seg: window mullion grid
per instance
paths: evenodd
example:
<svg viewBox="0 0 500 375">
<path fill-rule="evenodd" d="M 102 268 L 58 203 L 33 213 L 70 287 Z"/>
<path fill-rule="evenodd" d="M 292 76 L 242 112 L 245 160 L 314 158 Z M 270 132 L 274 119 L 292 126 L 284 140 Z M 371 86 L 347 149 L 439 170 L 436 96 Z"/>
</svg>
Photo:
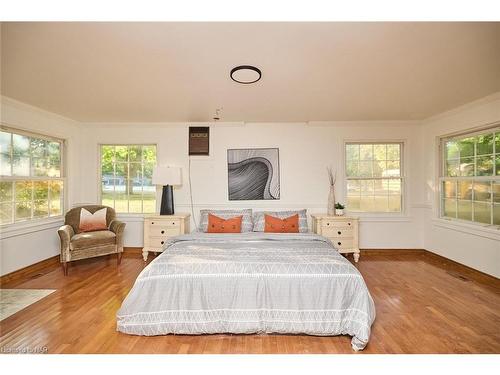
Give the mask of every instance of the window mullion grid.
<svg viewBox="0 0 500 375">
<path fill-rule="evenodd" d="M 31 205 L 30 203 L 31 208 L 31 212 L 30 219 L 33 219 L 34 215 L 34 180 L 32 179 L 33 175 L 32 164 L 33 164 L 32 145 L 32 137 L 28 137 L 29 141 L 29 176 L 31 188 Z"/>
<path fill-rule="evenodd" d="M 125 181 L 125 187 L 127 202 L 127 213 L 131 212 L 130 211 L 130 151 L 130 146 L 127 146 L 127 177 Z"/>
<path fill-rule="evenodd" d="M 11 215 L 10 225 L 16 222 L 17 217 L 16 213 L 18 200 L 16 199 L 17 193 L 17 186 L 16 182 L 21 181 L 27 181 L 31 187 L 31 195 L 30 200 L 25 202 L 30 204 L 30 215 L 24 220 L 31 220 L 35 219 L 34 213 L 35 211 L 35 196 L 34 192 L 35 188 L 35 183 L 40 181 L 47 182 L 47 209 L 48 207 L 47 217 L 50 217 L 51 211 L 51 181 L 62 181 L 64 185 L 61 192 L 61 211 L 63 211 L 63 205 L 62 205 L 65 187 L 63 173 L 63 154 L 62 142 L 58 141 L 60 145 L 59 149 L 60 159 L 60 177 L 38 176 L 33 176 L 33 168 L 32 139 L 48 139 L 44 137 L 35 137 L 23 132 L 8 131 L 10 138 L 10 148 L 8 153 L 10 162 L 10 176 L 1 176 L 3 180 L 11 183 L 12 196 L 9 203 L 11 207 Z M 29 140 L 29 149 L 28 153 L 29 169 L 28 175 L 24 176 L 14 176 L 14 138 L 14 134 L 20 134 L 26 136 Z M 51 139 L 50 141 L 55 141 L 55 139 Z"/>
<path fill-rule="evenodd" d="M 459 137 L 449 138 L 443 138 L 440 144 L 442 148 L 440 153 L 442 160 L 441 165 L 443 169 L 439 180 L 440 184 L 440 206 L 441 216 L 451 218 L 444 215 L 444 207 L 445 193 L 443 187 L 443 181 L 453 181 L 456 193 L 455 200 L 455 215 L 454 219 L 458 220 L 459 182 L 464 181 L 471 181 L 471 220 L 463 220 L 469 222 L 476 223 L 476 184 L 480 182 L 487 182 L 489 186 L 489 198 L 485 203 L 487 202 L 490 209 L 489 213 L 490 219 L 490 225 L 494 225 L 494 207 L 493 188 L 494 182 L 499 180 L 499 176 L 496 175 L 497 168 L 496 163 L 497 150 L 496 143 L 497 129 L 491 133 L 493 137 L 492 154 L 485 154 L 480 156 L 491 156 L 493 164 L 492 175 L 484 176 L 478 176 L 478 147 L 477 140 L 474 141 L 474 172 L 472 176 L 463 176 L 460 167 L 461 154 L 459 144 L 460 140 L 466 138 L 478 136 L 482 134 L 488 134 L 488 132 L 477 133 L 473 134 L 465 134 Z M 446 162 L 447 164 L 446 142 L 453 139 L 458 143 L 459 176 L 453 177 L 447 175 Z"/>
<path fill-rule="evenodd" d="M 400 213 L 403 209 L 402 204 L 404 178 L 401 174 L 400 176 L 380 177 L 346 177 L 346 181 L 364 181 L 387 180 L 400 180 L 400 191 L 399 195 L 400 199 Z M 389 199 L 391 195 L 388 188 L 387 197 L 387 211 L 384 212 L 390 212 L 389 207 Z M 361 197 L 369 195 L 363 195 L 360 185 L 360 190 L 359 197 L 361 203 Z M 376 195 L 374 190 L 370 196 L 374 199 Z"/>
<path fill-rule="evenodd" d="M 114 146 L 113 149 L 113 156 L 112 160 L 113 166 L 113 189 L 112 196 L 113 208 L 116 209 L 116 179 L 117 181 L 116 172 L 116 164 L 117 166 L 116 159 L 116 146 Z"/>
<path fill-rule="evenodd" d="M 475 210 L 476 206 L 475 202 L 476 202 L 475 198 L 476 192 L 476 182 L 474 178 L 472 178 L 472 194 L 471 199 L 472 197 L 471 206 L 471 210 L 472 222 L 475 222 Z"/>
<path fill-rule="evenodd" d="M 141 181 L 141 212 L 144 213 L 144 146 L 141 146 L 141 177 L 140 175 Z"/>
<path fill-rule="evenodd" d="M 47 196 L 48 202 L 47 200 L 48 213 L 48 217 L 50 217 L 51 213 L 51 204 L 52 186 L 51 181 L 47 181 Z"/>
<path fill-rule="evenodd" d="M 494 193 L 493 188 L 493 181 L 495 180 L 491 180 L 490 183 L 490 195 L 489 199 L 490 211 L 490 225 L 493 225 L 494 223 L 494 216 L 493 214 L 494 210 L 493 193 Z M 495 138 L 493 138 L 493 141 L 495 141 Z M 495 163 L 495 158 L 494 161 Z"/>
<path fill-rule="evenodd" d="M 371 177 L 350 176 L 352 177 L 345 176 L 346 181 L 366 181 L 399 180 L 400 184 L 399 198 L 400 200 L 400 208 L 399 212 L 403 212 L 403 197 L 404 191 L 403 162 L 402 144 L 398 142 L 380 142 L 362 143 L 353 142 L 351 143 L 346 143 L 346 145 L 358 144 L 360 146 L 364 144 L 371 145 L 372 150 L 371 155 L 372 155 L 371 162 Z M 384 144 L 386 152 L 385 163 L 386 171 L 388 161 L 387 148 L 389 144 L 399 144 L 399 156 L 398 160 L 389 160 L 391 161 L 399 161 L 399 176 L 373 176 L 374 166 L 377 161 L 374 155 L 375 150 L 373 145 L 379 145 Z M 386 199 L 386 208 L 384 212 L 390 212 L 389 204 L 389 200 L 391 196 L 389 192 L 389 186 L 390 182 L 388 182 Z M 351 159 L 357 161 L 359 169 L 361 160 L 361 150 L 359 147 L 358 151 L 358 155 L 357 159 Z M 360 206 L 362 196 L 369 197 L 363 194 L 361 184 L 359 186 L 360 191 L 358 196 L 360 200 Z M 377 196 L 374 189 L 373 192 L 370 196 L 375 204 L 375 196 Z M 344 146 L 345 161 L 347 161 L 347 150 Z"/>
<path fill-rule="evenodd" d="M 31 180 L 31 215 L 30 219 L 33 219 L 34 217 L 34 205 L 35 205 L 34 201 L 34 196 L 35 184 L 34 180 Z"/>
<path fill-rule="evenodd" d="M 33 176 L 31 175 L 33 174 L 32 165 L 33 161 L 32 150 L 31 144 L 32 146 L 32 137 L 28 137 L 29 139 L 29 172 L 30 180 Z M 35 181 L 31 180 L 31 214 L 30 219 L 33 219 L 33 215 L 34 197 L 34 182 Z"/>
<path fill-rule="evenodd" d="M 475 217 L 476 203 L 475 205 L 476 199 L 475 200 L 476 190 L 476 186 L 477 166 L 477 158 L 478 160 L 477 151 L 477 138 L 474 138 L 474 156 L 473 154 L 474 160 L 474 174 L 472 178 L 472 197 L 471 208 L 472 222 L 475 222 Z"/>
<path fill-rule="evenodd" d="M 17 181 L 24 181 L 28 180 L 33 181 L 63 181 L 65 177 L 59 177 L 39 176 L 2 176 L 2 179 L 8 181 L 10 180 L 14 182 Z"/>
<path fill-rule="evenodd" d="M 495 205 L 493 197 L 494 193 L 493 187 L 494 187 L 495 176 L 497 176 L 496 165 L 497 152 L 496 147 L 496 137 L 498 133 L 496 130 L 493 134 L 493 177 L 490 186 L 491 193 L 490 194 L 490 207 L 491 205 L 490 214 L 490 222 L 493 226 L 495 224 L 494 219 L 494 213 Z"/>
<path fill-rule="evenodd" d="M 378 179 L 383 180 L 387 180 L 391 179 L 396 180 L 401 180 L 404 178 L 401 176 L 390 176 L 384 177 L 386 176 L 381 177 L 377 176 L 378 177 L 354 177 L 350 176 L 352 177 L 346 177 L 347 180 L 373 180 Z"/>
<path fill-rule="evenodd" d="M 13 148 L 13 133 L 10 133 L 10 150 L 9 154 L 10 158 L 10 175 L 13 176 Z"/>
<path fill-rule="evenodd" d="M 117 162 L 115 156 L 113 159 L 113 205 L 116 210 L 116 196 L 117 194 L 116 189 L 118 182 L 117 169 L 117 165 L 121 165 L 126 166 L 125 171 L 125 176 L 121 176 L 125 179 L 125 192 L 124 197 L 126 200 L 127 209 L 124 212 L 130 213 L 130 205 L 131 197 L 133 197 L 133 185 L 131 173 L 131 164 L 130 155 L 130 147 L 135 145 L 127 145 L 121 144 L 121 146 L 127 146 L 127 156 L 125 161 Z M 141 153 L 140 170 L 142 174 L 141 179 L 141 183 L 140 185 L 141 189 L 140 200 L 141 212 L 144 213 L 145 206 L 144 201 L 145 193 L 144 188 L 145 180 L 144 182 L 145 166 L 146 162 L 144 156 L 144 148 L 146 145 L 141 145 Z M 108 145 L 114 147 L 114 155 L 116 156 L 116 145 Z M 106 145 L 101 145 L 101 156 L 102 154 L 102 147 Z M 102 169 L 102 156 L 101 158 L 101 171 Z M 140 162 L 135 162 L 138 164 Z"/>
<path fill-rule="evenodd" d="M 497 175 L 496 166 L 496 152 L 497 154 L 496 145 L 496 140 L 497 132 L 494 132 L 493 135 L 493 176 L 495 176 Z M 493 221 L 492 222 L 493 224 Z"/>
<path fill-rule="evenodd" d="M 16 215 L 15 217 L 16 209 L 16 186 L 15 181 L 12 181 L 12 190 L 11 207 L 12 211 L 11 216 L 11 223 L 14 223 L 15 221 Z"/>
</svg>

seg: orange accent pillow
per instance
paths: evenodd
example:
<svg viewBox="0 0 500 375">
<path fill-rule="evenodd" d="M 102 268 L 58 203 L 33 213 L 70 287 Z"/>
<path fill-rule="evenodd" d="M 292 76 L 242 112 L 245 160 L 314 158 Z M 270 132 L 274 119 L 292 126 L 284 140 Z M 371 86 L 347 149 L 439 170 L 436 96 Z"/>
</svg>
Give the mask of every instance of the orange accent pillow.
<svg viewBox="0 0 500 375">
<path fill-rule="evenodd" d="M 297 214 L 284 219 L 277 218 L 269 215 L 265 214 L 265 227 L 263 231 L 273 233 L 299 233 L 299 215 Z"/>
<path fill-rule="evenodd" d="M 227 219 L 224 219 L 214 215 L 208 213 L 208 222 L 207 233 L 241 233 L 242 221 L 243 216 L 239 216 Z"/>
</svg>

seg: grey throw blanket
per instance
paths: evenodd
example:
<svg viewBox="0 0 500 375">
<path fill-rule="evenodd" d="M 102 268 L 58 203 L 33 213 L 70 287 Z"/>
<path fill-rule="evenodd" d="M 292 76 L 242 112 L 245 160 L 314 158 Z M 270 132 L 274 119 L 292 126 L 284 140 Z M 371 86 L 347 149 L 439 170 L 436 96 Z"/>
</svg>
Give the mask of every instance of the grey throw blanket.
<svg viewBox="0 0 500 375">
<path fill-rule="evenodd" d="M 165 244 L 163 253 L 146 267 L 140 274 L 117 314 L 118 330 L 125 333 L 142 335 L 225 333 L 281 333 L 323 335 L 353 335 L 352 346 L 354 350 L 363 350 L 369 339 L 371 325 L 375 318 L 374 304 L 362 276 L 354 266 L 340 255 L 326 238 L 313 234 L 304 233 L 292 234 L 275 234 L 250 232 L 239 234 L 218 234 L 194 233 L 173 238 Z"/>
</svg>

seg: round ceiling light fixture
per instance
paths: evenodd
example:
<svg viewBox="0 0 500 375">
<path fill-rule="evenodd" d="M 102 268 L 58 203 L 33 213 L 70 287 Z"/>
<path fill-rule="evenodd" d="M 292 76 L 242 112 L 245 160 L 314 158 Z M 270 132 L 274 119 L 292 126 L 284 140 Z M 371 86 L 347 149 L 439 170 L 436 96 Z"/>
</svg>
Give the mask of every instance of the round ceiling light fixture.
<svg viewBox="0 0 500 375">
<path fill-rule="evenodd" d="M 236 67 L 231 70 L 230 75 L 231 79 L 236 82 L 242 84 L 251 84 L 256 82 L 260 80 L 262 76 L 261 70 L 256 67 L 248 65 L 242 65 Z"/>
</svg>

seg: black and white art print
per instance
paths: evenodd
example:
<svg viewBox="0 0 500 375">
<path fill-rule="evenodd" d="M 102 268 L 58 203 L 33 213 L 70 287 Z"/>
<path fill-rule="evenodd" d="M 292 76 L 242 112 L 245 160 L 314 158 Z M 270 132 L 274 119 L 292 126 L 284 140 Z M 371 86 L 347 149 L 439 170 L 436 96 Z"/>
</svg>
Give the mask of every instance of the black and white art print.
<svg viewBox="0 0 500 375">
<path fill-rule="evenodd" d="M 228 182 L 229 200 L 280 200 L 279 148 L 257 148 L 255 149 L 228 149 Z"/>
</svg>

